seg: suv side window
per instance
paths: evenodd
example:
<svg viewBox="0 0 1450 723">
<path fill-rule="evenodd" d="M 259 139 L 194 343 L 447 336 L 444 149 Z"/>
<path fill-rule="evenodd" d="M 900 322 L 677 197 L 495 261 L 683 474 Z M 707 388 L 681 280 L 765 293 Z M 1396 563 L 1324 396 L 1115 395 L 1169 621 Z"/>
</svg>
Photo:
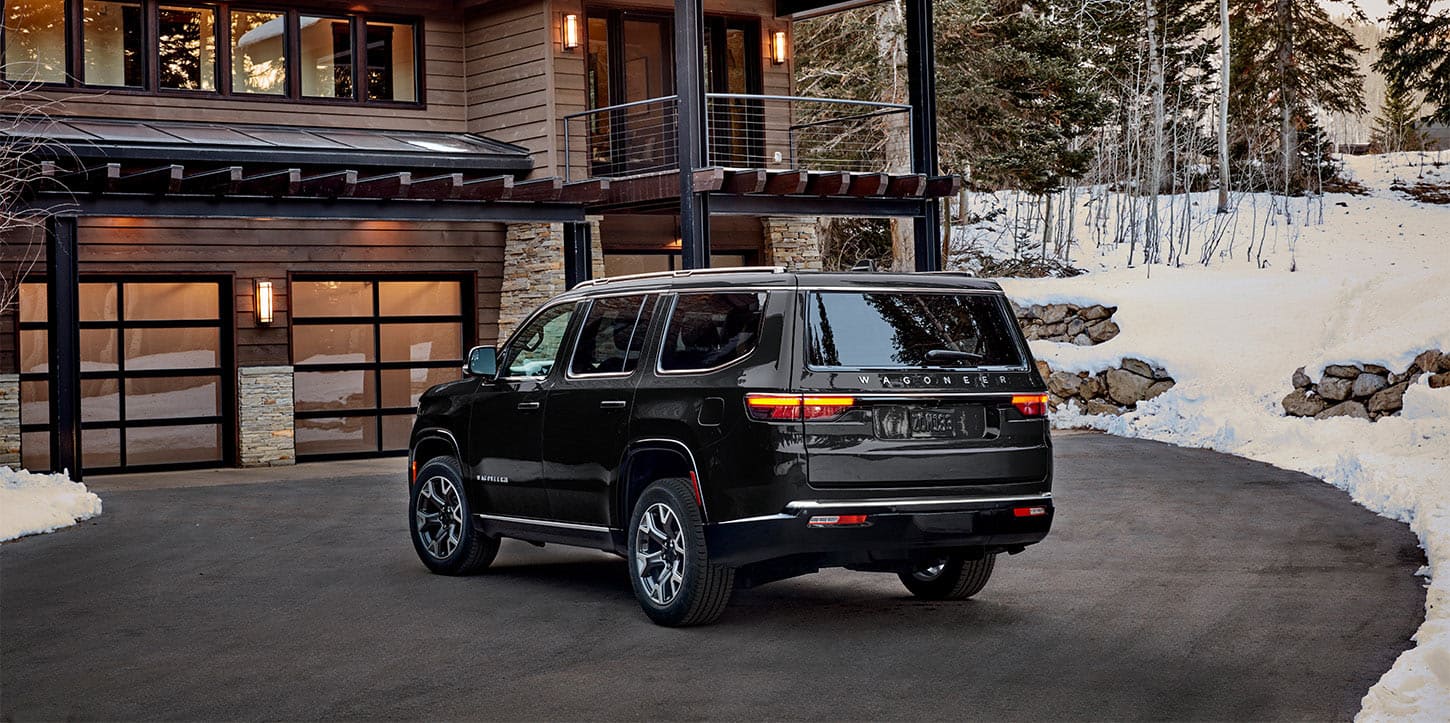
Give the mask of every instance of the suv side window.
<svg viewBox="0 0 1450 723">
<path fill-rule="evenodd" d="M 582 326 L 568 372 L 574 376 L 617 374 L 627 374 L 635 369 L 642 351 L 649 326 L 652 305 L 650 296 L 632 296 L 601 298 L 591 304 Z"/>
<path fill-rule="evenodd" d="M 666 327 L 659 369 L 668 372 L 703 371 L 723 366 L 743 358 L 754 350 L 758 339 L 764 293 L 709 293 L 680 294 L 677 298 Z"/>
<path fill-rule="evenodd" d="M 501 367 L 507 370 L 507 377 L 532 377 L 541 378 L 548 375 L 557 357 L 576 304 L 566 303 L 546 309 L 536 317 L 516 335 L 505 353 L 505 360 Z"/>
</svg>

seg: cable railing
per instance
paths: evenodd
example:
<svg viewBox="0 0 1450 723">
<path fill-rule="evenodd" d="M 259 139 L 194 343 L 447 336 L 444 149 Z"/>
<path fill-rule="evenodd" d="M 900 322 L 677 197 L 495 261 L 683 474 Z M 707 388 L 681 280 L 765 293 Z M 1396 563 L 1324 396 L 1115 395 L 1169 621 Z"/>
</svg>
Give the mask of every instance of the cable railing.
<svg viewBox="0 0 1450 723">
<path fill-rule="evenodd" d="M 710 92 L 706 97 L 706 136 L 708 140 L 705 165 L 734 168 L 823 171 L 878 172 L 906 166 L 910 151 L 911 109 L 909 105 L 854 100 Z M 565 179 L 617 178 L 676 169 L 679 137 L 677 96 L 666 96 L 574 113 L 564 117 Z"/>
</svg>

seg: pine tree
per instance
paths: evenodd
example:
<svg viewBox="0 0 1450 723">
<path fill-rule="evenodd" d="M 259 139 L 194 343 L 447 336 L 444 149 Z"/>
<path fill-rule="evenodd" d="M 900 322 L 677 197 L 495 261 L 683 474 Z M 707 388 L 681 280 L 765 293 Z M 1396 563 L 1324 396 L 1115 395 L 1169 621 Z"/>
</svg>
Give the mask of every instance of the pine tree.
<svg viewBox="0 0 1450 723">
<path fill-rule="evenodd" d="M 1383 153 L 1424 150 L 1426 138 L 1417 126 L 1420 115 L 1421 104 L 1417 102 L 1413 92 L 1392 83 L 1387 87 L 1382 105 L 1371 134 L 1370 145 L 1372 152 Z"/>
<path fill-rule="evenodd" d="M 1432 109 L 1425 121 L 1450 124 L 1450 3 L 1445 0 L 1404 0 L 1392 4 L 1393 10 L 1388 20 L 1388 31 L 1380 44 L 1381 55 L 1374 68 L 1385 75 L 1389 85 L 1420 91 Z"/>
</svg>

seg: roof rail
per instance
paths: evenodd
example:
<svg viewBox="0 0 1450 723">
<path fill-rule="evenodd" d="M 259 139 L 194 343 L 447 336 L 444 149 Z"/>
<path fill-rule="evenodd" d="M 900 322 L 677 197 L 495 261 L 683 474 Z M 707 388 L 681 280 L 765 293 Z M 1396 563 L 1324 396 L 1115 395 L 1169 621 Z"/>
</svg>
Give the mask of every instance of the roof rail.
<svg viewBox="0 0 1450 723">
<path fill-rule="evenodd" d="M 752 272 L 766 272 L 778 274 L 785 273 L 787 268 L 780 266 L 754 266 L 752 267 L 728 267 L 652 272 L 586 280 L 572 288 L 577 289 L 595 286 L 613 282 L 654 278 L 679 278 L 697 275 Z"/>
</svg>

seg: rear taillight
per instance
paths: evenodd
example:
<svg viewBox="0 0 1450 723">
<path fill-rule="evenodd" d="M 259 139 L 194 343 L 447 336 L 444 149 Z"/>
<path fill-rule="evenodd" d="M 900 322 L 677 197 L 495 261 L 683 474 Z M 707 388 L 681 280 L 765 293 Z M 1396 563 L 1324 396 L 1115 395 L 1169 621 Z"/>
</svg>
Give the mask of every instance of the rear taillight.
<svg viewBox="0 0 1450 723">
<path fill-rule="evenodd" d="M 1047 394 L 1036 394 L 1032 395 L 1013 395 L 1012 404 L 1021 415 L 1028 417 L 1045 417 L 1048 413 Z"/>
<path fill-rule="evenodd" d="M 868 516 L 863 514 L 856 515 L 823 515 L 811 517 L 808 522 L 808 527 L 829 527 L 852 526 L 865 526 L 868 522 Z"/>
<path fill-rule="evenodd" d="M 1034 506 L 1030 507 L 1020 507 L 1012 509 L 1014 517 L 1032 517 L 1045 516 L 1047 513 L 1047 508 L 1044 506 Z"/>
<path fill-rule="evenodd" d="M 750 418 L 761 421 L 787 421 L 820 420 L 836 417 L 850 409 L 855 403 L 854 397 L 844 396 L 800 395 L 754 393 L 746 395 L 746 405 Z"/>
</svg>

